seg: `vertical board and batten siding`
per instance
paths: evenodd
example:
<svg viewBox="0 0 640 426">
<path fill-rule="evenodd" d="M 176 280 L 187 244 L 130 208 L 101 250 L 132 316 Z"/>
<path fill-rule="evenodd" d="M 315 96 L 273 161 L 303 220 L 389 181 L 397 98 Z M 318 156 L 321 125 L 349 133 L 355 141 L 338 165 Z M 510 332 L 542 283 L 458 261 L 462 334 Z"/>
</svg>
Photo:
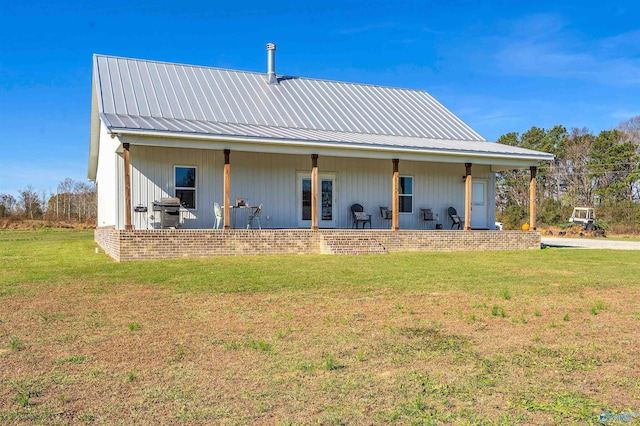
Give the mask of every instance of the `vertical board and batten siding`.
<svg viewBox="0 0 640 426">
<path fill-rule="evenodd" d="M 174 166 L 193 166 L 197 168 L 197 180 L 196 209 L 182 209 L 183 227 L 189 229 L 212 228 L 214 223 L 213 202 L 223 203 L 223 171 L 224 157 L 222 151 L 208 150 L 131 146 L 132 179 L 132 207 L 139 205 L 148 207 L 148 213 L 133 213 L 134 229 L 153 229 L 159 227 L 159 221 L 152 209 L 153 200 L 174 196 Z M 300 196 L 297 192 L 300 175 L 311 171 L 311 156 L 255 153 L 231 151 L 231 202 L 243 197 L 251 205 L 263 204 L 262 228 L 297 228 Z M 392 161 L 319 156 L 319 174 L 335 174 L 335 211 L 337 228 L 351 228 L 350 205 L 360 203 L 372 217 L 372 228 L 388 228 L 389 224 L 380 218 L 379 206 L 391 207 Z M 453 205 L 462 216 L 464 208 L 464 164 L 451 164 L 405 161 L 400 161 L 400 176 L 413 176 L 413 212 L 400 214 L 400 227 L 404 229 L 419 229 L 424 226 L 420 217 L 420 208 L 431 208 L 446 230 L 451 226 L 446 209 Z M 487 179 L 489 183 L 487 216 L 490 224 L 495 216 L 495 178 L 487 166 L 474 166 L 474 177 Z M 246 211 L 232 211 L 232 217 L 236 215 L 236 227 L 241 227 Z M 122 175 L 120 165 L 118 175 Z M 122 219 L 117 226 L 122 227 Z"/>
<path fill-rule="evenodd" d="M 148 208 L 147 214 L 134 212 L 132 221 L 135 229 L 154 229 L 160 226 L 159 212 L 153 212 L 153 202 L 175 195 L 174 166 L 196 167 L 196 209 L 181 209 L 181 218 L 184 228 L 192 229 L 201 228 L 209 228 L 213 226 L 213 202 L 217 200 L 222 206 L 222 198 L 214 199 L 214 195 L 222 193 L 222 176 L 223 156 L 222 152 L 205 150 L 156 148 L 140 146 L 132 146 L 131 151 L 132 177 L 132 206 L 143 206 Z"/>
<path fill-rule="evenodd" d="M 190 149 L 181 149 L 134 146 L 131 151 L 132 180 L 138 184 L 132 187 L 132 206 L 140 205 L 148 207 L 148 214 L 134 213 L 134 228 L 139 229 L 153 229 L 159 227 L 159 217 L 152 210 L 153 201 L 168 197 L 173 197 L 175 193 L 174 166 L 196 166 L 196 208 L 181 210 L 182 226 L 187 229 L 212 228 L 214 223 L 213 202 L 223 205 L 223 174 L 224 156 L 221 151 Z M 231 152 L 231 202 L 234 203 L 237 198 L 244 198 L 252 205 L 264 204 L 262 227 L 294 227 L 295 214 L 290 211 L 296 204 L 295 184 L 296 166 L 303 167 L 305 157 Z M 239 227 L 246 211 L 232 211 L 232 216 L 236 216 L 236 226 Z M 267 215 L 271 218 L 266 220 Z"/>
<path fill-rule="evenodd" d="M 452 206 L 457 209 L 459 215 L 464 216 L 465 186 L 462 177 L 465 171 L 464 164 L 449 164 L 421 162 L 399 161 L 399 176 L 413 176 L 413 212 L 409 214 L 400 213 L 400 229 L 419 229 L 423 227 L 433 227 L 434 223 L 424 224 L 420 218 L 420 208 L 431 208 L 434 214 L 437 214 L 444 229 L 449 229 L 451 225 L 447 209 Z M 478 166 L 473 167 L 473 177 L 489 180 L 492 174 L 488 166 Z M 493 199 L 486 199 L 490 209 L 495 205 Z"/>
</svg>

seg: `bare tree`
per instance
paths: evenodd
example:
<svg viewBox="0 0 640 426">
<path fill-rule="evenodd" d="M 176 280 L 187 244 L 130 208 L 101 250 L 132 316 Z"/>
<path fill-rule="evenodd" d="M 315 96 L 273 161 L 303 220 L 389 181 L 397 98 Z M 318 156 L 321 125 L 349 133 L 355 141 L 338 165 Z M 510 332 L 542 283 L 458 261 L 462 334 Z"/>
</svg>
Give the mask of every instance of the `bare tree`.
<svg viewBox="0 0 640 426">
<path fill-rule="evenodd" d="M 569 205 L 593 205 L 594 201 L 594 190 L 595 184 L 589 173 L 589 169 L 588 165 L 594 140 L 594 135 L 586 128 L 579 129 L 573 128 L 570 132 L 560 159 L 560 178 L 565 187 L 565 194 Z"/>
<path fill-rule="evenodd" d="M 90 205 L 93 203 L 93 195 L 95 192 L 95 187 L 84 182 L 75 182 L 73 187 L 75 210 L 79 221 L 85 221 L 91 218 L 91 214 L 89 213 L 91 209 Z"/>
<path fill-rule="evenodd" d="M 619 123 L 616 129 L 622 132 L 626 136 L 625 141 L 631 141 L 640 147 L 640 115 L 639 115 Z"/>
<path fill-rule="evenodd" d="M 47 213 L 48 209 L 47 200 L 47 194 L 45 190 L 44 189 L 41 193 L 41 197 L 39 201 L 39 204 L 41 208 L 41 214 L 43 218 L 44 218 Z"/>
<path fill-rule="evenodd" d="M 60 220 L 84 222 L 91 221 L 96 219 L 97 210 L 96 199 L 96 190 L 95 186 L 84 182 L 80 182 L 67 178 L 58 185 L 56 194 L 53 194 L 49 197 L 47 205 L 47 217 L 53 219 Z"/>
<path fill-rule="evenodd" d="M 25 216 L 31 219 L 33 219 L 42 213 L 38 193 L 34 191 L 32 186 L 28 185 L 25 189 L 18 190 L 19 196 L 19 203 L 23 210 Z"/>
<path fill-rule="evenodd" d="M 640 115 L 639 115 L 619 123 L 616 129 L 623 133 L 624 137 L 623 142 L 629 142 L 635 145 L 636 155 L 640 157 Z M 636 201 L 640 200 L 640 181 L 635 181 L 630 183 L 632 194 L 632 199 Z"/>
<path fill-rule="evenodd" d="M 0 217 L 15 215 L 21 215 L 30 219 L 62 220 L 84 222 L 93 222 L 97 217 L 97 191 L 95 185 L 85 182 L 76 181 L 70 178 L 66 178 L 58 184 L 56 193 L 48 195 L 47 191 L 36 192 L 31 185 L 18 191 L 18 199 L 8 194 L 0 194 Z"/>
<path fill-rule="evenodd" d="M 15 197 L 9 194 L 0 194 L 0 217 L 5 217 L 13 215 L 15 213 L 16 201 Z"/>
<path fill-rule="evenodd" d="M 62 218 L 71 221 L 71 209 L 73 190 L 75 183 L 74 179 L 67 178 L 58 185 L 58 193 L 57 195 L 62 203 L 58 219 Z"/>
</svg>

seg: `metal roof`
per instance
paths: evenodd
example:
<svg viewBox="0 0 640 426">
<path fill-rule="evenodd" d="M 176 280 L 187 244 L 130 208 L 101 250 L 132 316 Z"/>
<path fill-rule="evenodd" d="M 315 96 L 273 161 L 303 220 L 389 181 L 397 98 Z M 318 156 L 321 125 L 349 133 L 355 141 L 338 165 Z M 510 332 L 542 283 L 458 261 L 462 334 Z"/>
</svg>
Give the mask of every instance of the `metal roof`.
<svg viewBox="0 0 640 426">
<path fill-rule="evenodd" d="M 491 143 L 487 141 L 425 91 L 285 76 L 278 75 L 278 84 L 267 84 L 266 73 L 259 73 L 98 55 L 94 55 L 94 105 L 92 115 L 98 114 L 110 132 L 144 131 L 160 134 L 180 134 L 187 138 L 196 138 L 202 134 L 256 139 L 308 141 L 360 146 L 406 147 L 429 150 L 465 151 L 477 154 L 497 154 L 541 160 L 554 158 L 549 154 Z M 91 162 L 97 162 L 97 130 L 93 128 L 89 175 L 94 169 Z"/>
</svg>

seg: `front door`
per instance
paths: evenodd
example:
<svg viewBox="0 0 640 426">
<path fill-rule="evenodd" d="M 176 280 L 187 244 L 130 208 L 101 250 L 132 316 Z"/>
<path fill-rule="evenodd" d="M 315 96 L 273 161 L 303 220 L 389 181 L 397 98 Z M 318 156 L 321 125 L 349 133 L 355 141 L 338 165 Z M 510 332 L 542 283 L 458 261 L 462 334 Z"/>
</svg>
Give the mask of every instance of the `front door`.
<svg viewBox="0 0 640 426">
<path fill-rule="evenodd" d="M 476 179 L 474 177 L 473 181 L 471 226 L 474 229 L 488 229 L 488 208 L 487 197 L 488 181 Z"/>
<path fill-rule="evenodd" d="M 329 174 L 319 174 L 318 179 L 318 185 L 319 183 L 317 204 L 318 208 L 318 226 L 321 228 L 336 228 L 335 202 L 336 196 L 335 180 L 335 175 Z M 298 188 L 297 206 L 298 227 L 311 228 L 311 175 L 308 173 L 300 173 L 298 179 Z"/>
</svg>

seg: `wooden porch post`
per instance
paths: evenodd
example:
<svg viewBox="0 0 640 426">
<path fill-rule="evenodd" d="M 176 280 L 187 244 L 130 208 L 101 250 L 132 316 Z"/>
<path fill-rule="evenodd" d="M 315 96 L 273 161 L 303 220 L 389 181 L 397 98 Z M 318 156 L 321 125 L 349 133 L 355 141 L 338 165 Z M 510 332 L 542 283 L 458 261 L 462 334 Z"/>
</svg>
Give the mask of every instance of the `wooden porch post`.
<svg viewBox="0 0 640 426">
<path fill-rule="evenodd" d="M 472 171 L 471 173 L 472 163 L 465 163 L 465 170 L 466 168 L 465 177 L 465 217 L 464 230 L 466 231 L 471 230 L 472 200 Z"/>
<path fill-rule="evenodd" d="M 317 205 L 318 191 L 318 154 L 311 154 L 312 163 L 311 186 L 311 230 L 318 230 L 318 209 Z"/>
<path fill-rule="evenodd" d="M 224 153 L 224 199 L 223 203 L 224 205 L 223 209 L 224 213 L 224 229 L 229 231 L 230 227 L 230 168 L 230 150 L 225 148 Z"/>
<path fill-rule="evenodd" d="M 536 182 L 537 166 L 530 166 L 530 186 L 529 190 L 530 206 L 530 230 L 536 230 L 536 216 L 537 212 L 536 193 Z"/>
<path fill-rule="evenodd" d="M 123 143 L 124 155 L 124 190 L 125 226 L 125 230 L 132 230 L 131 209 L 131 187 L 130 164 L 130 143 Z"/>
<path fill-rule="evenodd" d="M 398 194 L 399 186 L 398 184 L 399 176 L 398 172 L 399 168 L 399 159 L 393 159 L 393 170 L 392 193 L 392 228 L 395 232 L 399 230 L 399 192 Z"/>
</svg>

